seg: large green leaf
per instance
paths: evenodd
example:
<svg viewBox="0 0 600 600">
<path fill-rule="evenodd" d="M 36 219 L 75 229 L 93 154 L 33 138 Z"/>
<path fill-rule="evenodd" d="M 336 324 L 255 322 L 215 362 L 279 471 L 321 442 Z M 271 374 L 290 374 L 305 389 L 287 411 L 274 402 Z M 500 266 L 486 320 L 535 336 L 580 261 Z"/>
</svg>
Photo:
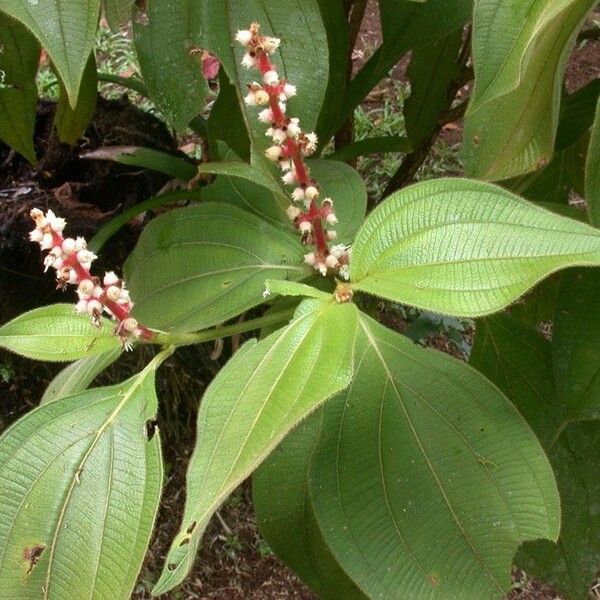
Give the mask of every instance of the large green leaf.
<svg viewBox="0 0 600 600">
<path fill-rule="evenodd" d="M 367 598 L 348 577 L 329 550 L 317 523 L 309 485 L 314 453 L 320 437 L 323 419 L 322 409 L 319 409 L 287 436 L 255 473 L 252 480 L 253 502 L 261 534 L 278 556 L 282 560 L 300 576 L 302 580 L 314 590 L 322 600 L 356 600 Z"/>
<path fill-rule="evenodd" d="M 561 278 L 556 304 L 553 337 L 553 362 L 558 394 L 568 410 L 568 416 L 572 419 L 593 418 L 597 420 L 600 416 L 600 312 L 598 308 L 600 296 L 600 269 L 581 269 L 568 271 Z"/>
<path fill-rule="evenodd" d="M 461 66 L 457 60 L 462 43 L 463 32 L 461 28 L 431 44 L 418 47 L 413 51 L 410 64 L 407 72 L 411 83 L 411 93 L 404 104 L 404 115 L 407 134 L 413 146 L 416 146 L 436 131 L 440 113 L 450 103 L 449 90 L 452 82 L 459 74 Z"/>
<path fill-rule="evenodd" d="M 408 50 L 432 44 L 442 39 L 466 23 L 471 17 L 473 0 L 456 0 L 452 2 L 445 0 L 428 0 L 423 3 L 393 0 L 379 0 L 379 5 L 383 35 L 383 43 L 366 63 L 352 81 L 347 90 L 338 123 L 339 126 L 351 115 L 354 109 L 380 80 L 387 76 L 389 71 Z"/>
<path fill-rule="evenodd" d="M 465 120 L 465 170 L 467 175 L 488 180 L 499 180 L 536 170 L 549 162 L 553 152 L 560 108 L 561 89 L 565 66 L 578 29 L 597 0 L 533 0 L 527 3 L 520 0 L 478 0 L 475 4 L 473 38 L 473 55 L 475 70 L 475 86 Z"/>
<path fill-rule="evenodd" d="M 151 363 L 144 371 L 123 384 L 91 390 L 42 405 L 17 422 L 0 439 L 0 586 L 3 598 L 25 600 L 80 600 L 84 598 L 129 599 L 151 534 L 161 492 L 162 476 L 159 436 L 144 424 L 154 418 L 158 406 L 153 386 L 155 365 Z"/>
<path fill-rule="evenodd" d="M 302 260 L 303 251 L 296 235 L 276 228 L 249 213 L 224 203 L 207 203 L 168 212 L 151 222 L 145 229 L 132 253 L 125 264 L 125 277 L 135 302 L 133 314 L 147 326 L 172 331 L 190 331 L 209 327 L 233 317 L 263 301 L 264 284 L 267 279 L 301 279 L 310 272 Z"/>
<path fill-rule="evenodd" d="M 596 114 L 589 146 L 587 159 L 585 181 L 585 192 L 590 220 L 595 226 L 600 227 L 600 98 L 597 105 Z"/>
<path fill-rule="evenodd" d="M 586 600 L 600 565 L 600 481 L 598 474 L 600 467 L 600 424 L 596 422 L 570 424 L 548 454 L 554 468 L 561 498 L 562 512 L 561 535 L 557 544 L 547 541 L 527 542 L 517 556 L 517 562 L 527 573 L 548 583 L 569 600 Z"/>
<path fill-rule="evenodd" d="M 100 9 L 100 0 L 0 0 L 0 10 L 17 19 L 34 34 L 48 53 L 66 89 L 71 107 L 76 105 L 81 82 L 86 65 L 94 45 Z"/>
<path fill-rule="evenodd" d="M 530 428 L 498 389 L 467 365 L 446 355 L 416 346 L 407 339 L 363 316 L 356 346 L 356 373 L 347 391 L 325 405 L 325 422 L 309 480 L 317 521 L 329 547 L 347 573 L 370 598 L 466 599 L 502 598 L 509 589 L 512 558 L 522 541 L 540 538 L 557 539 L 561 507 L 550 465 Z"/>
<path fill-rule="evenodd" d="M 358 314 L 354 304 L 341 304 L 310 299 L 301 304 L 294 322 L 257 343 L 250 342 L 238 351 L 213 381 L 202 401 L 198 419 L 198 441 L 188 469 L 186 503 L 182 526 L 171 547 L 160 579 L 153 590 L 153 594 L 162 594 L 180 583 L 192 567 L 202 534 L 211 516 L 226 498 L 268 455 L 291 429 L 329 397 L 346 387 L 351 379 L 353 350 Z"/>
<path fill-rule="evenodd" d="M 491 184 L 459 179 L 439 179 L 417 184 L 394 194 L 376 208 L 368 217 L 356 237 L 351 265 L 351 277 L 354 288 L 392 300 L 439 312 L 464 316 L 479 316 L 499 310 L 512 302 L 547 275 L 562 268 L 575 265 L 600 265 L 600 231 L 582 223 L 551 213 Z"/>
<path fill-rule="evenodd" d="M 103 0 L 104 9 L 105 15 L 111 29 L 116 31 L 123 25 L 127 23 L 131 20 L 132 12 L 132 8 L 135 0 Z"/>
<path fill-rule="evenodd" d="M 98 355 L 81 359 L 69 365 L 59 372 L 52 380 L 44 392 L 40 402 L 42 404 L 60 399 L 86 390 L 99 373 L 114 362 L 115 362 L 122 352 L 122 348 L 117 348 Z"/>
<path fill-rule="evenodd" d="M 573 144 L 591 128 L 594 122 L 594 115 L 597 104 L 600 97 L 600 78 L 596 78 L 588 84 L 571 94 L 567 95 L 562 105 L 556 140 L 556 149 L 559 150 L 567 147 Z"/>
<path fill-rule="evenodd" d="M 91 54 L 86 65 L 82 80 L 81 89 L 75 106 L 71 108 L 65 87 L 60 83 L 60 95 L 54 118 L 54 125 L 57 131 L 60 141 L 69 144 L 75 144 L 83 135 L 93 116 L 98 95 L 98 84 L 95 57 Z"/>
<path fill-rule="evenodd" d="M 518 407 L 546 448 L 553 441 L 561 428 L 565 414 L 565 405 L 557 398 L 552 365 L 552 352 L 550 342 L 542 337 L 534 327 L 505 314 L 501 314 L 478 320 L 475 341 L 469 360 L 470 364 L 494 382 L 507 396 L 512 402 L 518 398 Z"/>
<path fill-rule="evenodd" d="M 201 112 L 208 87 L 202 72 L 202 64 L 200 56 L 193 51 L 201 46 L 202 33 L 198 26 L 202 9 L 199 3 L 192 0 L 146 0 L 146 20 L 135 19 L 133 25 L 135 45 L 142 75 L 151 98 L 172 125 L 179 130 L 185 129 L 194 116 Z"/>
<path fill-rule="evenodd" d="M 0 73 L 4 73 L 0 85 L 0 138 L 32 163 L 36 162 L 33 138 L 36 112 L 37 92 L 35 77 L 38 68 L 40 49 L 36 39 L 18 22 L 0 13 Z"/>
<path fill-rule="evenodd" d="M 39 308 L 20 315 L 0 328 L 0 347 L 33 359 L 45 361 L 71 361 L 100 354 L 121 347 L 115 334 L 113 325 L 106 319 L 101 319 L 101 327 L 97 328 L 92 325 L 88 317 L 75 314 L 74 305 L 56 304 Z"/>
</svg>

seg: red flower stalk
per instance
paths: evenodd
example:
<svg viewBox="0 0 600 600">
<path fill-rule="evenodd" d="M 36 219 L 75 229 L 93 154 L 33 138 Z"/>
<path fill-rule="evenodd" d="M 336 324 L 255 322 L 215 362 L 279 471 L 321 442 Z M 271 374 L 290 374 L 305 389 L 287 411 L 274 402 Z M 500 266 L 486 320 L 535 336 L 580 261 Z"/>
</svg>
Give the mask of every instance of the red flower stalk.
<svg viewBox="0 0 600 600">
<path fill-rule="evenodd" d="M 241 63 L 248 68 L 257 68 L 262 76 L 262 83 L 253 82 L 245 99 L 247 106 L 266 106 L 258 115 L 259 120 L 269 125 L 266 134 L 274 141 L 265 153 L 270 160 L 278 163 L 284 173 L 282 179 L 285 185 L 295 186 L 291 194 L 292 202 L 287 212 L 289 217 L 301 234 L 303 243 L 313 245 L 315 250 L 305 255 L 305 261 L 325 276 L 331 272 L 348 279 L 349 250 L 342 244 L 329 247 L 329 241 L 336 238 L 336 230 L 329 228 L 337 223 L 331 198 L 320 199 L 319 184 L 312 176 L 304 159 L 316 151 L 317 137 L 316 133 L 306 133 L 301 129 L 298 118 L 291 118 L 286 115 L 286 101 L 296 94 L 297 88 L 279 76 L 270 56 L 280 45 L 280 39 L 259 35 L 260 24 L 252 23 L 249 29 L 237 31 L 236 39 L 247 49 Z"/>
<path fill-rule="evenodd" d="M 68 284 L 76 285 L 79 299 L 75 308 L 77 313 L 89 315 L 93 325 L 100 326 L 102 313 L 105 312 L 117 321 L 116 333 L 126 349 L 131 349 L 131 338 L 151 339 L 155 334 L 131 317 L 130 312 L 133 306 L 124 282 L 113 272 L 106 272 L 102 280 L 90 273 L 91 264 L 98 257 L 87 249 L 87 244 L 84 238 L 64 238 L 63 233 L 66 223 L 65 219 L 56 216 L 51 209 L 45 215 L 40 209 L 33 209 L 30 214 L 36 225 L 29 235 L 31 241 L 39 243 L 42 250 L 50 250 L 44 259 L 45 271 L 51 267 L 56 270 L 58 289 L 66 289 Z"/>
</svg>

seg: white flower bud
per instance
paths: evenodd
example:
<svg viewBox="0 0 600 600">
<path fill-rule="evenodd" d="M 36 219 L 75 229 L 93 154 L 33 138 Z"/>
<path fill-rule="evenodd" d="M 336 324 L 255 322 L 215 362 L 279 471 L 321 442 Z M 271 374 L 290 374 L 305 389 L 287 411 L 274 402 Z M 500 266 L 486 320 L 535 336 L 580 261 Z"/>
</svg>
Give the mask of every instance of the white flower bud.
<svg viewBox="0 0 600 600">
<path fill-rule="evenodd" d="M 118 276 L 112 271 L 108 272 L 105 272 L 104 279 L 103 277 L 103 282 L 105 286 L 109 286 L 117 284 L 119 280 Z"/>
<path fill-rule="evenodd" d="M 271 53 L 278 49 L 281 43 L 280 38 L 270 37 L 265 37 L 263 41 L 263 45 L 266 52 Z"/>
<path fill-rule="evenodd" d="M 326 222 L 331 225 L 334 225 L 339 222 L 338 221 L 337 217 L 334 212 L 330 212 L 326 217 Z"/>
<path fill-rule="evenodd" d="M 64 229 L 66 225 L 66 219 L 59 217 L 58 218 L 52 210 L 49 210 L 46 216 L 47 222 L 51 229 L 60 234 Z"/>
<path fill-rule="evenodd" d="M 273 121 L 273 114 L 271 109 L 269 108 L 265 108 L 267 109 L 264 109 L 258 113 L 258 118 L 261 122 L 266 123 L 272 123 Z"/>
<path fill-rule="evenodd" d="M 292 163 L 289 159 L 287 160 L 280 160 L 279 165 L 282 171 L 287 171 L 291 169 L 292 169 Z"/>
<path fill-rule="evenodd" d="M 308 221 L 301 221 L 298 226 L 301 233 L 306 234 L 304 233 L 308 233 L 312 231 L 312 224 Z"/>
<path fill-rule="evenodd" d="M 75 250 L 78 251 L 87 248 L 87 243 L 85 239 L 85 238 L 79 236 L 79 237 L 76 238 L 75 243 Z"/>
<path fill-rule="evenodd" d="M 286 210 L 287 215 L 290 220 L 293 221 L 303 212 L 298 208 L 296 206 L 290 205 Z"/>
<path fill-rule="evenodd" d="M 30 217 L 35 221 L 37 228 L 41 228 L 45 227 L 47 223 L 46 218 L 44 214 L 40 209 L 35 208 L 30 211 Z"/>
<path fill-rule="evenodd" d="M 72 238 L 67 238 L 63 240 L 62 245 L 62 250 L 63 250 L 65 254 L 69 255 L 73 253 L 75 251 L 76 247 L 76 241 Z"/>
<path fill-rule="evenodd" d="M 256 106 L 256 102 L 255 93 L 251 91 L 245 96 L 244 101 L 247 106 Z"/>
<path fill-rule="evenodd" d="M 326 233 L 328 241 L 329 240 L 333 240 L 337 238 L 337 231 L 335 230 L 328 230 Z"/>
<path fill-rule="evenodd" d="M 76 312 L 79 314 L 87 314 L 87 311 L 88 301 L 84 299 L 80 299 L 77 303 L 75 307 Z"/>
<path fill-rule="evenodd" d="M 311 201 L 316 199 L 319 195 L 319 191 L 316 187 L 311 185 L 307 187 L 305 191 L 305 195 L 306 199 Z"/>
<path fill-rule="evenodd" d="M 294 201 L 298 201 L 306 199 L 305 198 L 305 192 L 303 188 L 301 187 L 297 187 L 293 190 L 292 195 L 292 197 Z"/>
<path fill-rule="evenodd" d="M 132 317 L 127 317 L 122 323 L 123 329 L 124 329 L 129 332 L 133 332 L 138 328 L 138 324 L 137 320 Z"/>
<path fill-rule="evenodd" d="M 86 249 L 82 249 L 77 252 L 77 259 L 79 263 L 83 266 L 88 269 L 91 265 L 91 263 L 98 257 L 93 253 Z"/>
<path fill-rule="evenodd" d="M 251 31 L 249 30 L 238 30 L 236 35 L 235 38 L 236 41 L 243 45 L 248 45 L 252 39 L 253 36 Z"/>
<path fill-rule="evenodd" d="M 253 57 L 247 52 L 246 52 L 243 57 L 241 63 L 244 67 L 249 68 L 253 68 L 256 64 L 256 59 Z"/>
<path fill-rule="evenodd" d="M 95 286 L 93 290 L 93 296 L 94 298 L 99 299 L 104 293 L 104 289 L 100 286 Z"/>
<path fill-rule="evenodd" d="M 325 261 L 326 265 L 330 268 L 334 268 L 338 265 L 339 261 L 338 260 L 334 255 L 330 254 L 326 257 Z"/>
<path fill-rule="evenodd" d="M 31 242 L 35 242 L 38 243 L 42 241 L 44 233 L 39 229 L 36 228 L 30 232 L 29 233 L 29 238 Z"/>
<path fill-rule="evenodd" d="M 254 94 L 256 105 L 264 105 L 268 103 L 269 101 L 269 95 L 266 91 L 261 89 L 261 90 L 256 91 Z"/>
<path fill-rule="evenodd" d="M 344 244 L 337 244 L 339 245 L 335 245 L 330 248 L 330 253 L 339 259 L 340 258 L 348 253 Z"/>
<path fill-rule="evenodd" d="M 296 95 L 297 91 L 297 90 L 296 86 L 292 85 L 293 84 L 286 83 L 283 88 L 283 94 L 284 94 L 286 98 L 290 98 Z"/>
<path fill-rule="evenodd" d="M 110 300 L 115 302 L 119 299 L 121 291 L 119 287 L 115 286 L 109 286 L 105 291 L 106 297 Z"/>
<path fill-rule="evenodd" d="M 69 269 L 68 272 L 68 278 L 67 283 L 72 284 L 77 284 L 79 281 L 79 277 L 77 273 L 74 269 Z"/>
<path fill-rule="evenodd" d="M 102 312 L 103 307 L 101 303 L 97 300 L 93 299 L 94 300 L 90 300 L 87 304 L 87 311 L 90 316 L 93 316 L 101 314 Z"/>
<path fill-rule="evenodd" d="M 326 264 L 327 263 L 321 262 L 314 267 L 321 273 L 322 276 L 326 276 L 327 274 L 328 268 Z"/>
<path fill-rule="evenodd" d="M 133 303 L 131 303 L 130 298 L 129 292 L 126 288 L 121 288 L 120 294 L 118 302 L 120 304 L 130 304 L 131 308 L 133 305 Z"/>
<path fill-rule="evenodd" d="M 316 256 L 314 252 L 311 252 L 304 255 L 304 262 L 310 266 L 314 266 L 316 263 Z"/>
<path fill-rule="evenodd" d="M 78 293 L 84 296 L 91 296 L 94 291 L 95 286 L 93 282 L 89 279 L 85 279 L 80 282 L 78 288 Z"/>
<path fill-rule="evenodd" d="M 276 162 L 280 157 L 282 153 L 282 148 L 279 146 L 275 145 L 270 147 L 265 151 L 265 154 L 269 160 Z"/>
<path fill-rule="evenodd" d="M 279 76 L 277 72 L 273 70 L 268 70 L 263 76 L 263 80 L 266 85 L 274 85 L 278 83 L 279 81 Z"/>
<path fill-rule="evenodd" d="M 269 128 L 267 135 L 269 135 L 275 142 L 280 143 L 284 142 L 286 138 L 287 137 L 285 132 L 281 129 L 277 128 Z"/>
<path fill-rule="evenodd" d="M 282 180 L 285 185 L 291 185 L 295 183 L 296 181 L 296 172 L 293 170 L 289 171 L 283 175 Z"/>
<path fill-rule="evenodd" d="M 53 238 L 52 234 L 48 233 L 44 233 L 42 239 L 40 243 L 40 246 L 42 250 L 48 250 L 52 248 L 53 246 Z"/>
</svg>

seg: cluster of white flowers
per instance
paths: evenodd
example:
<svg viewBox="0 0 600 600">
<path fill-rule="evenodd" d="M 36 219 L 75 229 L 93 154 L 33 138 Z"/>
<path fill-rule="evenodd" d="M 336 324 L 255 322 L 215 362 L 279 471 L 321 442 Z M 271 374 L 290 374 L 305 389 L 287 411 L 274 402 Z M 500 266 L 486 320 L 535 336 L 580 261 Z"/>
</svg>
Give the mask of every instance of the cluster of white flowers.
<svg viewBox="0 0 600 600">
<path fill-rule="evenodd" d="M 49 250 L 44 260 L 45 272 L 51 267 L 56 270 L 56 277 L 59 288 L 65 289 L 68 284 L 76 285 L 79 299 L 75 308 L 77 313 L 89 315 L 94 325 L 100 326 L 102 312 L 106 313 L 118 322 L 116 332 L 127 348 L 131 347 L 130 336 L 143 337 L 149 332 L 138 324 L 137 320 L 129 315 L 133 305 L 124 283 L 113 271 L 106 272 L 102 280 L 90 273 L 91 266 L 97 256 L 87 248 L 86 240 L 82 237 L 72 238 L 63 238 L 63 231 L 66 225 L 65 219 L 56 216 L 52 209 L 44 213 L 38 209 L 33 209 L 30 214 L 36 226 L 29 234 L 30 241 L 39 243 L 41 250 Z"/>
<path fill-rule="evenodd" d="M 280 77 L 269 56 L 280 46 L 281 39 L 259 35 L 260 24 L 252 23 L 249 29 L 238 31 L 235 39 L 244 46 L 246 51 L 241 63 L 248 68 L 256 68 L 261 72 L 262 81 L 249 84 L 245 102 L 249 106 L 265 107 L 258 114 L 258 119 L 269 126 L 265 133 L 273 142 L 265 151 L 266 157 L 279 165 L 283 173 L 282 180 L 285 185 L 294 186 L 291 195 L 292 203 L 286 212 L 300 232 L 303 243 L 315 245 L 315 251 L 305 255 L 305 261 L 323 275 L 333 272 L 344 278 L 348 277 L 349 252 L 343 244 L 328 248 L 328 241 L 336 239 L 337 233 L 333 227 L 338 221 L 333 208 L 333 200 L 328 197 L 320 201 L 321 193 L 317 182 L 312 178 L 304 159 L 315 152 L 318 142 L 316 133 L 304 133 L 297 118 L 286 116 L 287 100 L 297 94 L 296 87 Z"/>
</svg>

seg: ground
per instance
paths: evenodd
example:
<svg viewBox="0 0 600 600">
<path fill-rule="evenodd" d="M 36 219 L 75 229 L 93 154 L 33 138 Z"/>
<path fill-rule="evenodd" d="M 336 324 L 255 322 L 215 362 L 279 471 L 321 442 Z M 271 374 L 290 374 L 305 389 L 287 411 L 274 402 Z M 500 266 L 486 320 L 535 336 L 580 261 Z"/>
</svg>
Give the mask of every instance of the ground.
<svg viewBox="0 0 600 600">
<path fill-rule="evenodd" d="M 250 484 L 246 481 L 231 497 L 216 515 L 206 533 L 199 557 L 191 574 L 180 588 L 164 596 L 168 600 L 202 599 L 265 600 L 282 598 L 307 599 L 316 597 L 271 552 L 258 533 L 252 509 Z M 197 402 L 210 378 L 231 351 L 226 347 L 223 356 L 216 361 L 211 358 L 213 348 L 206 345 L 198 352 L 183 351 L 169 362 L 169 374 L 162 383 L 169 401 L 161 416 L 166 469 L 166 482 L 157 526 L 133 597 L 138 600 L 150 598 L 150 590 L 161 568 L 170 541 L 178 529 L 185 494 L 185 471 L 195 437 L 194 425 Z M 15 230 L 12 226 L 32 202 L 59 193 L 65 207 L 75 212 L 71 219 L 80 224 L 84 234 L 108 218 L 116 207 L 135 203 L 137 194 L 146 197 L 160 190 L 165 181 L 125 170 L 85 173 L 87 180 L 97 180 L 99 190 L 104 190 L 105 181 L 118 180 L 120 184 L 105 206 L 94 196 L 87 205 L 72 207 L 77 187 L 55 188 L 51 180 L 46 187 L 28 183 L 25 176 L 16 184 L 0 179 L 0 252 L 10 249 Z M 404 72 L 409 61 L 406 57 L 393 71 L 392 76 L 374 90 L 356 114 L 356 133 L 358 138 L 376 135 L 403 134 L 404 126 L 400 108 L 409 86 Z M 30 363 L 11 359 L 5 364 L 0 356 L 0 430 L 37 403 L 44 386 L 57 370 L 51 367 L 42 367 L 32 374 Z M 416 319 L 416 315 L 387 310 L 380 317 L 389 325 L 418 339 L 417 327 L 425 327 L 424 337 L 427 344 L 462 359 L 472 336 L 470 324 L 456 321 L 442 326 Z M 462 123 L 458 121 L 447 126 L 442 132 L 418 177 L 422 178 L 462 172 L 458 151 Z M 600 74 L 600 44 L 590 42 L 574 50 L 568 67 L 567 86 L 570 93 Z M 402 155 L 393 154 L 360 159 L 357 166 L 366 179 L 370 196 L 377 197 L 397 167 Z M 115 35 L 104 31 L 99 39 L 99 51 L 105 53 L 113 71 L 125 76 L 135 67 L 126 35 Z M 376 2 L 370 0 L 354 56 L 356 69 L 360 67 L 380 41 L 380 28 Z M 510 600 L 549 600 L 560 598 L 554 592 L 516 570 Z M 11 278 L 11 266 L 2 255 L 3 274 L 0 283 L 0 291 L 30 286 L 32 281 L 47 288 L 46 303 L 52 298 L 52 289 L 39 273 L 31 272 L 22 280 Z M 67 167 L 81 171 L 82 163 L 56 155 L 51 170 L 57 181 L 71 181 Z M 0 163 L 11 168 L 11 180 L 18 179 L 18 170 L 25 167 L 13 158 L 0 155 Z M 193 135 L 179 141 L 180 149 L 192 155 L 198 153 Z M 120 239 L 113 258 L 126 253 L 133 240 Z M 135 132 L 127 131 L 127 141 L 111 143 L 135 143 L 135 137 L 150 125 L 144 122 Z M 164 131 L 159 134 L 160 146 L 172 148 L 175 142 Z M 122 371 L 112 369 L 101 382 L 122 379 Z M 12 302 L 4 300 L 2 320 L 9 318 Z M 185 379 L 180 364 L 188 365 L 186 371 L 201 374 Z M 99 140 L 85 140 L 86 144 L 105 143 L 106 136 L 100 132 Z M 22 198 L 17 209 L 10 204 L 10 199 Z M 461 93 L 470 93 L 467 86 Z"/>
</svg>

